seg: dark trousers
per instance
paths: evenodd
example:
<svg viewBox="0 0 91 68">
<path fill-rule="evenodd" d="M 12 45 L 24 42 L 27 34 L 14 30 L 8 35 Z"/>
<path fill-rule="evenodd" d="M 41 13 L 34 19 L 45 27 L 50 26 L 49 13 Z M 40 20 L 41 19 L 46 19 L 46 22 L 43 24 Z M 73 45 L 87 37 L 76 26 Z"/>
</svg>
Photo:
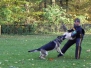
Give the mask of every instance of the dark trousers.
<svg viewBox="0 0 91 68">
<path fill-rule="evenodd" d="M 75 58 L 78 59 L 80 58 L 81 50 L 81 46 L 82 38 L 77 38 L 73 40 L 68 40 L 66 44 L 65 44 L 61 50 L 64 54 L 66 51 L 67 51 L 69 47 L 76 43 L 76 47 L 75 54 Z"/>
</svg>

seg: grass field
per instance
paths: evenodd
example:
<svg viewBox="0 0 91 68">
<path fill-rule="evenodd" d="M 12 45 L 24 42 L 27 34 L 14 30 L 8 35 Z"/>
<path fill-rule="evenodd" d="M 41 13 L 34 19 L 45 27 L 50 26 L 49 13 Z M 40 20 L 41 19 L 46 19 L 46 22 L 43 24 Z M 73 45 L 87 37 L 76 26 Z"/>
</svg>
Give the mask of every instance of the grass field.
<svg viewBox="0 0 91 68">
<path fill-rule="evenodd" d="M 27 51 L 32 49 L 37 48 L 47 43 L 57 37 L 55 36 L 57 35 L 13 35 L 15 36 L 11 35 L 13 36 L 9 35 L 4 35 L 0 36 L 0 68 L 91 68 L 91 51 L 88 50 L 91 50 L 91 35 L 85 35 L 85 37 L 82 44 L 82 51 L 81 58 L 78 60 L 77 60 L 74 58 L 75 54 L 75 45 L 74 45 L 67 51 L 63 57 L 57 58 L 58 53 L 54 50 L 49 52 L 49 54 L 46 58 L 45 60 L 42 60 L 38 58 L 39 54 L 39 52 L 33 53 L 28 53 Z M 61 46 L 59 47 L 63 47 L 63 46 L 67 40 L 66 40 L 64 41 L 63 41 Z"/>
</svg>

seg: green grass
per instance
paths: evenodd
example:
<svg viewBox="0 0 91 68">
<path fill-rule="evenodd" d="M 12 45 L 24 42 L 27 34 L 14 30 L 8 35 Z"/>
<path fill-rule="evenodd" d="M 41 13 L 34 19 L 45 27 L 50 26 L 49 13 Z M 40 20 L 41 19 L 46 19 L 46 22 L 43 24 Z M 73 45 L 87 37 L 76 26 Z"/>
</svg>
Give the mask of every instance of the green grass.
<svg viewBox="0 0 91 68">
<path fill-rule="evenodd" d="M 57 58 L 58 53 L 54 50 L 49 52 L 49 54 L 46 58 L 45 60 L 42 60 L 38 58 L 39 54 L 39 52 L 33 53 L 28 53 L 27 51 L 32 49 L 37 48 L 47 43 L 57 37 L 55 36 L 57 35 L 26 35 L 28 36 L 24 35 L 26 36 L 22 35 L 16 35 L 12 36 L 8 35 L 3 35 L 1 36 L 0 37 L 0 68 L 91 68 L 91 51 L 90 52 L 87 52 L 87 50 L 91 49 L 91 35 L 85 35 L 85 37 L 82 44 L 82 51 L 81 58 L 78 60 L 77 60 L 74 58 L 75 54 L 75 45 L 74 45 L 67 51 L 63 57 Z M 63 41 L 61 46 L 59 47 L 63 47 L 63 46 L 66 42 L 68 40 L 64 40 L 66 41 Z"/>
</svg>

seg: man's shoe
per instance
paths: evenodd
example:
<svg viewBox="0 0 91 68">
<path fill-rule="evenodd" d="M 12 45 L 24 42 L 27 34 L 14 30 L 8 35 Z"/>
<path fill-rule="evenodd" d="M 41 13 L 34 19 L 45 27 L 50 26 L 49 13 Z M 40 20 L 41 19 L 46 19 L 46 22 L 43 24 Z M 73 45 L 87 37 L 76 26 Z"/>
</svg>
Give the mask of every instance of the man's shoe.
<svg viewBox="0 0 91 68">
<path fill-rule="evenodd" d="M 59 57 L 63 56 L 61 53 L 57 56 Z"/>
</svg>

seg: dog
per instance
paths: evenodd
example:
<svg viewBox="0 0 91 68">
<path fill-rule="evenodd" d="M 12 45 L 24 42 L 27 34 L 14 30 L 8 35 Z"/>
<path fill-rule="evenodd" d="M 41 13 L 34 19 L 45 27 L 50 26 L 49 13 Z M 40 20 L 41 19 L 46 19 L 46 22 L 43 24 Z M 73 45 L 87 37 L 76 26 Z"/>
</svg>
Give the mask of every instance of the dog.
<svg viewBox="0 0 91 68">
<path fill-rule="evenodd" d="M 75 33 L 73 32 L 69 32 L 71 33 L 67 32 L 66 32 L 61 36 L 59 36 L 55 39 L 44 45 L 36 49 L 30 50 L 27 52 L 36 52 L 40 51 L 40 56 L 38 56 L 42 59 L 45 59 L 46 56 L 48 56 L 48 51 L 55 49 L 57 52 L 62 54 L 63 55 L 62 51 L 61 53 L 60 45 L 64 39 L 74 40 L 73 39 L 75 38 L 73 36 L 77 35 L 72 33 Z"/>
<path fill-rule="evenodd" d="M 42 59 L 46 59 L 44 58 L 48 55 L 48 51 L 55 49 L 56 49 L 57 52 L 63 54 L 61 51 L 60 47 L 61 41 L 62 43 L 63 37 L 62 36 L 58 36 L 57 38 L 42 46 L 36 49 L 30 50 L 27 52 L 35 52 L 40 51 L 40 56 L 38 56 Z"/>
</svg>

